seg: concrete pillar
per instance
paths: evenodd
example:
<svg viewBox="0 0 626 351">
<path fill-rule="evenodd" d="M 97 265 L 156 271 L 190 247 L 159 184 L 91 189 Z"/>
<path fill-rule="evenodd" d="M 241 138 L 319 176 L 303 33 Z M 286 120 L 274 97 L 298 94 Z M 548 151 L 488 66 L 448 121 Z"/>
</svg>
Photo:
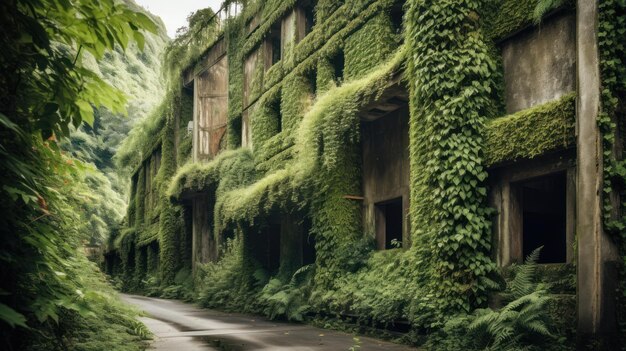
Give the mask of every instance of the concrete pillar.
<svg viewBox="0 0 626 351">
<path fill-rule="evenodd" d="M 577 87 L 578 94 L 577 105 L 577 185 L 576 226 L 578 238 L 577 282 L 578 334 L 578 350 L 613 350 L 618 348 L 611 344 L 617 336 L 617 324 L 615 316 L 615 286 L 617 278 L 613 263 L 616 253 L 616 247 L 604 233 L 602 222 L 602 192 L 603 180 L 601 135 L 597 123 L 597 119 L 600 108 L 600 76 L 598 42 L 598 0 L 577 0 Z"/>
</svg>

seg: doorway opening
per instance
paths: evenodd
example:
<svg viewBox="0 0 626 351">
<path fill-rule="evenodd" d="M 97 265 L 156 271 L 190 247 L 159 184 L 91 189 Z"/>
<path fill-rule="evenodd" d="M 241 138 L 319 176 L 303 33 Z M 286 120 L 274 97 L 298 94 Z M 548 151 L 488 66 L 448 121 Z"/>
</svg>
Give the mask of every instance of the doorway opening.
<svg viewBox="0 0 626 351">
<path fill-rule="evenodd" d="M 541 177 L 518 184 L 522 202 L 522 235 L 523 257 L 525 258 L 537 248 L 543 246 L 538 263 L 566 263 L 567 248 L 566 229 L 566 175 L 564 171 L 556 174 Z"/>
<path fill-rule="evenodd" d="M 391 200 L 375 204 L 376 210 L 376 236 L 379 249 L 391 249 L 400 247 L 402 242 L 403 222 L 403 214 L 402 197 Z"/>
</svg>

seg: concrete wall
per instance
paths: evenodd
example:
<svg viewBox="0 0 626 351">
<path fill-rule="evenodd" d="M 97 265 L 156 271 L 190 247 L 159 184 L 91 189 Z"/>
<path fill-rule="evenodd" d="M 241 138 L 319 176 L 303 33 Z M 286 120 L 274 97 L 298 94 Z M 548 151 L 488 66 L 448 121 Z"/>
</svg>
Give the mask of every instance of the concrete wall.
<svg viewBox="0 0 626 351">
<path fill-rule="evenodd" d="M 242 119 L 241 142 L 241 147 L 253 147 L 251 131 L 250 119 L 250 115 L 253 115 L 256 108 L 259 104 L 253 104 L 244 111 L 242 115 Z"/>
<path fill-rule="evenodd" d="M 598 0 L 577 0 L 577 74 L 578 78 L 577 119 L 577 198 L 576 223 L 578 239 L 577 291 L 578 305 L 578 349 L 615 350 L 621 348 L 618 344 L 618 329 L 616 311 L 616 296 L 618 277 L 619 255 L 614 240 L 608 236 L 603 227 L 602 215 L 603 199 L 603 161 L 602 136 L 597 121 L 601 106 L 600 99 L 601 79 L 600 74 L 598 44 Z"/>
<path fill-rule="evenodd" d="M 403 222 L 403 243 L 409 243 L 409 234 L 407 217 L 409 206 L 409 160 L 408 147 L 409 141 L 408 130 L 409 108 L 405 106 L 385 116 L 370 122 L 364 121 L 361 128 L 363 168 L 364 225 L 365 232 L 373 236 L 377 236 L 375 203 L 391 200 L 399 197 L 403 197 L 403 211 L 405 216 Z M 384 241 L 383 246 L 378 248 L 384 248 Z"/>
<path fill-rule="evenodd" d="M 226 131 L 228 108 L 228 61 L 226 56 L 223 56 L 205 71 L 196 76 L 194 80 L 194 104 L 195 108 L 194 119 L 194 160 L 198 161 L 212 159 L 225 145 L 225 138 Z"/>
<path fill-rule="evenodd" d="M 263 60 L 264 56 L 263 53 L 266 49 L 266 45 L 262 44 L 260 47 L 252 51 L 246 58 L 244 62 L 244 76 L 243 99 L 243 105 L 244 109 L 248 107 L 254 100 L 252 96 L 253 92 L 252 90 L 253 85 L 257 84 L 261 84 L 263 83 L 256 80 L 263 78 L 257 76 L 257 70 L 259 65 L 264 65 Z"/>
<path fill-rule="evenodd" d="M 576 54 L 576 41 L 575 18 L 573 14 L 568 13 L 554 16 L 546 19 L 538 26 L 528 29 L 509 38 L 501 43 L 503 62 L 505 86 L 505 100 L 507 113 L 513 113 L 560 97 L 567 93 L 575 90 L 576 76 L 575 68 Z"/>
<path fill-rule="evenodd" d="M 258 70 L 262 68 L 264 72 L 272 67 L 272 46 L 271 39 L 267 38 L 259 47 L 254 50 L 245 58 L 244 65 L 244 81 L 243 102 L 244 110 L 256 101 L 259 91 L 255 91 L 255 87 L 261 87 L 263 84 L 263 74 L 260 74 Z M 297 8 L 284 16 L 277 24 L 280 29 L 281 60 L 289 56 L 288 50 L 293 50 L 293 48 L 305 35 L 306 19 L 302 9 Z M 251 25 L 254 25 L 256 19 L 252 19 Z"/>
</svg>

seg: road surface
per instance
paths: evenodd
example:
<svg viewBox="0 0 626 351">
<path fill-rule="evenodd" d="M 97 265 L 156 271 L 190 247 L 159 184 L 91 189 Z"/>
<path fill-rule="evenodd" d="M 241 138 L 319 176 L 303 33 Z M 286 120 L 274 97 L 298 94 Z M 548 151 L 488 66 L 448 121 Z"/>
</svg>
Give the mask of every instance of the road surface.
<svg viewBox="0 0 626 351">
<path fill-rule="evenodd" d="M 415 349 L 366 337 L 359 337 L 356 342 L 351 334 L 316 328 L 308 325 L 271 321 L 261 317 L 208 310 L 174 300 L 167 300 L 131 295 L 121 295 L 123 300 L 145 312 L 149 316 L 140 318 L 155 336 L 149 350 L 193 351 L 218 350 L 234 351 L 253 350 L 270 350 L 274 351 L 287 350 L 310 351 L 331 350 L 346 351 L 357 345 L 353 350 L 364 351 L 406 351 Z"/>
</svg>

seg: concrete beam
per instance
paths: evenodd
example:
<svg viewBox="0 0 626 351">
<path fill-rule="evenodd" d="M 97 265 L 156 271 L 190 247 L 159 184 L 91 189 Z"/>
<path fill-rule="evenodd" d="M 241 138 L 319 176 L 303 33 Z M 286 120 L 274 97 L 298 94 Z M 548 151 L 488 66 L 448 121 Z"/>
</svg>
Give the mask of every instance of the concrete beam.
<svg viewBox="0 0 626 351">
<path fill-rule="evenodd" d="M 603 178 L 602 139 L 597 123 L 598 114 L 600 110 L 600 74 L 598 44 L 598 0 L 577 0 L 576 36 L 577 40 L 577 177 L 576 226 L 578 237 L 577 283 L 578 333 L 578 350 L 613 350 L 616 345 L 611 345 L 617 334 L 617 325 L 615 315 L 615 307 L 614 286 L 617 278 L 615 270 L 611 268 L 615 253 L 614 245 L 604 232 L 602 222 L 602 194 Z"/>
</svg>

